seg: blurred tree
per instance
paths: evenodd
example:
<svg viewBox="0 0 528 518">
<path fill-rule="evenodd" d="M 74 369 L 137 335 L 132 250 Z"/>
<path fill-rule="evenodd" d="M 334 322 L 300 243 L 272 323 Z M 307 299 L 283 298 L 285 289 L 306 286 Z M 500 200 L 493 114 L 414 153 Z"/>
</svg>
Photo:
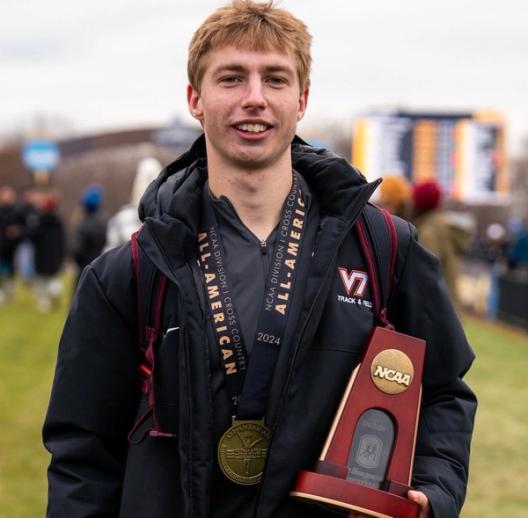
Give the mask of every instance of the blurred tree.
<svg viewBox="0 0 528 518">
<path fill-rule="evenodd" d="M 300 129 L 300 136 L 307 141 L 330 149 L 337 154 L 350 161 L 352 146 L 352 124 L 348 123 L 328 121 L 320 121 L 320 122 L 308 124 Z"/>
</svg>

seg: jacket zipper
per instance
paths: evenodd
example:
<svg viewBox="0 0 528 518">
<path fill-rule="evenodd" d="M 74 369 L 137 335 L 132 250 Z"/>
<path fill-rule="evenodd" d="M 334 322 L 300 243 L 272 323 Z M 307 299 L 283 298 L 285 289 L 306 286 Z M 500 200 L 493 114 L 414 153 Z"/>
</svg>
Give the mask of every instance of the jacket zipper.
<svg viewBox="0 0 528 518">
<path fill-rule="evenodd" d="M 295 345 L 290 369 L 280 399 L 281 403 L 274 426 L 271 430 L 271 436 L 268 445 L 268 452 L 272 451 L 271 450 L 276 429 L 281 421 L 293 372 L 294 370 L 297 356 L 300 345 L 302 343 L 307 326 L 323 288 L 326 284 L 329 275 L 331 271 L 330 265 L 326 272 L 303 323 L 299 337 Z M 333 264 L 335 258 L 342 243 L 352 228 L 371 195 L 381 182 L 383 180 L 379 179 L 375 183 L 371 184 L 371 188 L 366 190 L 358 203 L 358 209 L 354 214 L 346 228 L 342 233 L 340 238 L 333 249 L 329 265 Z M 257 510 L 259 514 L 259 507 L 262 483 L 258 489 Z M 264 473 L 266 470 L 268 459 L 266 459 L 266 464 L 264 467 Z"/>
<path fill-rule="evenodd" d="M 281 401 L 283 402 L 276 421 L 276 425 L 279 422 L 287 391 L 288 390 L 299 347 L 303 339 L 306 328 L 322 290 L 326 282 L 331 271 L 330 266 L 325 273 L 323 281 L 320 285 L 317 293 L 313 300 L 301 330 L 299 337 L 295 346 L 291 366 L 282 396 Z M 361 199 L 361 203 L 358 203 L 359 208 L 352 218 L 349 224 L 339 240 L 336 244 L 332 252 L 330 263 L 330 265 L 333 264 L 334 260 L 341 245 L 345 238 L 351 230 L 369 198 L 374 190 L 381 182 L 381 180 L 376 182 L 373 188 L 368 190 Z M 275 424 L 273 431 L 277 428 Z"/>
<path fill-rule="evenodd" d="M 190 378 L 188 369 L 189 361 L 189 357 L 187 345 L 185 329 L 183 302 L 180 285 L 175 282 L 175 286 L 177 291 L 178 310 L 179 334 L 179 342 L 184 355 L 186 384 L 189 388 L 190 385 Z M 187 432 L 187 442 L 188 446 L 187 457 L 187 485 L 189 493 L 189 518 L 193 517 L 193 505 L 192 482 L 192 464 L 191 460 L 192 444 L 192 426 L 190 426 Z M 187 397 L 187 403 L 188 413 L 187 418 L 189 425 L 192 425 L 192 398 L 189 389 Z"/>
</svg>

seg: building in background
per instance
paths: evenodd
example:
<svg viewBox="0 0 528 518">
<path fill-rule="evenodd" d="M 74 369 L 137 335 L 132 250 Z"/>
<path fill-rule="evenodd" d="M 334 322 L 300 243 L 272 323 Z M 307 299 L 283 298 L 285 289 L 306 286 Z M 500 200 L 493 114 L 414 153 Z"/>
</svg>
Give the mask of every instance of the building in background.
<svg viewBox="0 0 528 518">
<path fill-rule="evenodd" d="M 57 152 L 60 158 L 47 176 L 45 184 L 38 182 L 35 172 L 28 167 L 24 158 L 27 153 L 25 140 L 21 139 L 5 147 L 0 140 L 0 185 L 10 185 L 17 193 L 29 188 L 36 188 L 47 192 L 50 188 L 57 194 L 60 201 L 60 214 L 70 232 L 77 221 L 78 202 L 84 190 L 93 183 L 101 185 L 105 193 L 104 211 L 109 217 L 130 200 L 131 193 L 138 162 L 145 157 L 156 157 L 162 166 L 171 162 L 192 143 L 200 133 L 200 128 L 196 126 L 187 126 L 177 120 L 173 120 L 166 127 L 152 127 L 118 130 L 87 135 L 64 136 L 56 140 Z"/>
</svg>

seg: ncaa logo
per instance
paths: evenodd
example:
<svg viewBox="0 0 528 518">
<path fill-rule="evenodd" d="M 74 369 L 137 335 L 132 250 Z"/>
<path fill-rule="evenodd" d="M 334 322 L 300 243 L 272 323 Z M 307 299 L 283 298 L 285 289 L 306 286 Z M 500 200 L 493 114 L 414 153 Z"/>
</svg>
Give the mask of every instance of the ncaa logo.
<svg viewBox="0 0 528 518">
<path fill-rule="evenodd" d="M 365 293 L 368 281 L 368 276 L 366 272 L 359 270 L 354 270 L 348 271 L 348 269 L 343 267 L 339 267 L 338 270 L 342 281 L 348 296 L 363 297 Z"/>
</svg>

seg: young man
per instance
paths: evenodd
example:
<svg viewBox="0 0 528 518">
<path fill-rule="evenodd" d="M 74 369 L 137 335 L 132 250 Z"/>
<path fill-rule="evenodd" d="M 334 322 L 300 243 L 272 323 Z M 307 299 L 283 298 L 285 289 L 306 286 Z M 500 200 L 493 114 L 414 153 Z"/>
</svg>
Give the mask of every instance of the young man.
<svg viewBox="0 0 528 518">
<path fill-rule="evenodd" d="M 319 455 L 351 372 L 357 364 L 374 323 L 370 285 L 360 288 L 345 284 L 343 272 L 367 270 L 353 226 L 362 211 L 378 211 L 366 203 L 377 184 L 369 184 L 347 162 L 326 151 L 311 148 L 295 137 L 296 125 L 305 112 L 309 93 L 310 37 L 304 24 L 287 12 L 268 4 L 238 1 L 213 13 L 199 28 L 190 43 L 188 102 L 190 112 L 203 125 L 204 135 L 186 153 L 166 168 L 144 195 L 141 208 L 144 224 L 138 236 L 139 250 L 129 244 L 111 251 L 92 263 L 83 274 L 61 340 L 57 370 L 44 432 L 45 443 L 50 452 L 48 517 L 118 516 L 123 517 L 329 517 L 328 512 L 290 498 L 299 470 L 312 468 Z M 450 304 L 436 260 L 417 244 L 407 224 L 398 219 L 398 251 L 387 314 L 398 330 L 428 340 L 424 390 L 410 498 L 420 504 L 421 516 L 457 517 L 464 498 L 475 398 L 460 379 L 474 358 Z M 142 397 L 136 372 L 142 360 L 137 340 L 141 319 L 132 260 L 133 253 L 168 277 L 169 283 L 162 307 L 162 336 L 151 340 L 146 391 Z M 233 440 L 249 447 L 268 439 L 268 451 L 257 449 L 239 471 L 233 462 Z"/>
</svg>

